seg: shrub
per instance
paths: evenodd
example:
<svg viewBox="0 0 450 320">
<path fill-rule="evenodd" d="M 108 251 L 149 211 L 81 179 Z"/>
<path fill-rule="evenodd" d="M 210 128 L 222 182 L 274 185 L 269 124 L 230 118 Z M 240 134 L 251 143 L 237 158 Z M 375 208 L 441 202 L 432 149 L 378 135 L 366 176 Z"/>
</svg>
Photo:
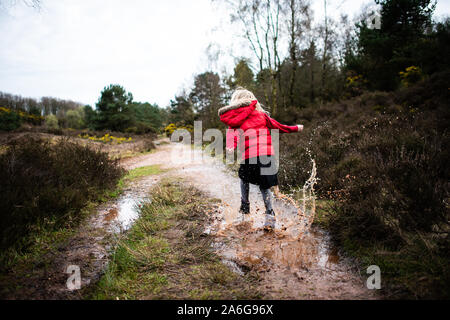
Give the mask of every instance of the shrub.
<svg viewBox="0 0 450 320">
<path fill-rule="evenodd" d="M 365 80 L 363 76 L 359 74 L 354 73 L 356 72 L 349 71 L 346 76 L 345 83 L 346 95 L 351 96 L 356 96 L 361 94 L 363 90 L 363 89 L 367 87 L 367 80 Z"/>
<path fill-rule="evenodd" d="M 55 130 L 59 129 L 58 120 L 56 116 L 52 114 L 51 114 L 45 117 L 45 124 L 47 128 L 51 130 Z"/>
<path fill-rule="evenodd" d="M 96 135 L 91 136 L 87 133 L 83 134 L 78 134 L 78 137 L 83 139 L 87 139 L 91 141 L 100 142 L 107 144 L 121 144 L 127 142 L 132 142 L 134 138 L 130 137 L 116 137 L 107 133 L 101 137 L 97 137 Z"/>
<path fill-rule="evenodd" d="M 404 254 L 402 263 L 409 267 L 421 258 L 418 252 L 427 257 L 429 263 L 417 267 L 414 272 L 420 269 L 420 277 L 434 278 L 432 286 L 445 291 L 444 279 L 450 279 L 449 258 L 445 251 L 450 245 L 448 234 L 449 227 L 450 171 L 448 164 L 450 145 L 448 125 L 450 116 L 448 84 L 450 80 L 450 72 L 446 71 L 427 80 L 392 93 L 371 92 L 347 101 L 302 111 L 312 119 L 304 132 L 298 135 L 284 135 L 280 144 L 280 183 L 283 188 L 298 187 L 303 185 L 311 169 L 309 153 L 317 165 L 317 175 L 319 179 L 316 189 L 320 197 L 332 200 L 333 206 L 327 221 L 327 225 L 334 239 L 345 247 L 362 253 L 367 248 L 381 248 L 385 251 L 393 251 Z M 392 269 L 401 268 L 397 263 Z M 405 275 L 411 277 L 412 273 L 408 271 Z M 297 119 L 297 123 L 302 123 L 303 119 Z M 440 295 L 450 294 L 441 291 Z"/>
<path fill-rule="evenodd" d="M 6 108 L 0 108 L 0 130 L 9 131 L 11 131 L 17 129 L 21 124 L 21 119 L 19 115 L 11 110 Z"/>
<path fill-rule="evenodd" d="M 416 66 L 410 66 L 405 69 L 405 71 L 403 71 L 399 72 L 402 84 L 406 87 L 407 87 L 420 81 L 423 79 L 423 76 L 421 68 Z"/>
<path fill-rule="evenodd" d="M 177 128 L 175 124 L 172 123 L 167 126 L 166 126 L 164 130 L 167 136 L 170 137 L 175 130 L 177 130 Z"/>
<path fill-rule="evenodd" d="M 117 162 L 109 159 L 107 154 L 102 152 L 93 150 L 86 146 L 81 146 L 64 139 L 55 144 L 42 140 L 37 140 L 30 137 L 25 137 L 10 144 L 6 152 L 0 155 L 0 174 L 2 181 L 0 188 L 0 234 L 1 238 L 0 246 L 2 250 L 9 248 L 24 249 L 30 244 L 31 235 L 35 234 L 42 228 L 54 229 L 74 226 L 81 218 L 80 211 L 90 200 L 94 200 L 105 191 L 114 187 L 123 173 Z"/>
<path fill-rule="evenodd" d="M 34 125 L 41 125 L 42 121 L 43 121 L 43 117 L 38 114 L 39 110 L 32 110 L 33 113 L 25 112 L 21 110 L 13 110 L 9 108 L 0 107 L 0 130 L 10 131 L 19 128 L 22 123 L 26 123 Z"/>
<path fill-rule="evenodd" d="M 67 126 L 70 128 L 77 129 L 81 129 L 85 127 L 85 123 L 84 121 L 85 117 L 85 113 L 83 107 L 81 107 L 74 110 L 68 110 L 66 114 L 67 122 Z"/>
</svg>

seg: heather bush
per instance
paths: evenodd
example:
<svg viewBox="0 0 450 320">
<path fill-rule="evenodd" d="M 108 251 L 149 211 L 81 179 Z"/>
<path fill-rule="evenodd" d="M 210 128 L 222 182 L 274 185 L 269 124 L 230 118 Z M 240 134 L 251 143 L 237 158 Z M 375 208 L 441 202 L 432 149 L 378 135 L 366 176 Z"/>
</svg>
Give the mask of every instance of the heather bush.
<svg viewBox="0 0 450 320">
<path fill-rule="evenodd" d="M 419 84 L 390 93 L 376 92 L 367 93 L 346 101 L 303 110 L 299 114 L 298 123 L 303 123 L 302 112 L 311 120 L 303 133 L 298 135 L 284 135 L 280 144 L 280 183 L 285 188 L 301 186 L 310 175 L 312 157 L 316 161 L 319 181 L 316 189 L 319 197 L 331 200 L 333 204 L 327 225 L 336 241 L 353 250 L 378 247 L 404 254 L 405 261 L 420 259 L 419 252 L 435 263 L 434 268 L 421 266 L 414 271 L 421 270 L 429 276 L 433 272 L 437 278 L 435 288 L 444 288 L 438 282 L 450 278 L 448 267 L 448 249 L 450 172 L 448 164 L 450 145 L 450 134 L 448 128 L 450 112 L 448 106 L 449 96 L 448 87 L 450 72 L 443 72 Z M 418 250 L 418 243 L 426 247 L 426 251 Z"/>
<path fill-rule="evenodd" d="M 42 140 L 37 140 L 30 137 L 25 137 L 10 144 L 5 152 L 0 155 L 0 175 L 2 179 L 0 186 L 0 246 L 2 250 L 9 248 L 24 249 L 30 244 L 31 235 L 38 232 L 43 228 L 48 229 L 55 229 L 75 226 L 81 219 L 80 210 L 86 205 L 88 201 L 95 200 L 108 189 L 113 189 L 123 173 L 117 162 L 109 159 L 107 154 L 102 152 L 93 150 L 86 146 L 81 146 L 63 139 L 55 144 Z"/>
</svg>

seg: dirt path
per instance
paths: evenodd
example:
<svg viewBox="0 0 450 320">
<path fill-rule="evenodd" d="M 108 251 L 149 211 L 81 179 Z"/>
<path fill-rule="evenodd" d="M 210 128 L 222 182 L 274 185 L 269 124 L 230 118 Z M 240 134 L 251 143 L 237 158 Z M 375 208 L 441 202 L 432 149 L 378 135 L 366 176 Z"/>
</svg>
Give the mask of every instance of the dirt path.
<svg viewBox="0 0 450 320">
<path fill-rule="evenodd" d="M 143 177 L 131 183 L 119 198 L 101 205 L 97 210 L 98 214 L 92 216 L 77 232 L 70 240 L 44 254 L 34 266 L 14 270 L 7 280 L 0 278 L 0 283 L 6 281 L 16 287 L 9 292 L 2 292 L 3 299 L 80 299 L 82 291 L 69 291 L 66 286 L 68 265 L 80 266 L 82 279 L 82 288 L 97 281 L 103 273 L 108 262 L 108 250 L 122 229 L 127 229 L 137 216 L 135 208 L 141 201 L 146 200 L 148 189 L 166 175 L 180 177 L 211 197 L 220 199 L 222 203 L 218 211 L 211 213 L 211 223 L 204 232 L 214 234 L 216 239 L 215 248 L 219 255 L 223 257 L 223 261 L 237 272 L 244 272 L 251 269 L 259 273 L 261 288 L 265 299 L 373 299 L 377 297 L 371 291 L 366 289 L 363 279 L 356 274 L 349 263 L 337 255 L 330 246 L 327 234 L 317 229 L 310 229 L 306 226 L 304 216 L 300 216 L 296 207 L 284 201 L 274 201 L 274 208 L 277 214 L 277 222 L 274 234 L 262 232 L 264 206 L 257 188 L 250 186 L 251 214 L 243 220 L 238 212 L 240 203 L 239 181 L 224 165 L 203 154 L 200 150 L 194 150 L 195 161 L 181 161 L 187 149 L 179 144 L 167 144 L 160 144 L 155 152 L 123 160 L 122 164 L 127 170 L 152 165 L 160 165 L 162 169 L 171 169 L 165 173 Z"/>
<path fill-rule="evenodd" d="M 305 217 L 299 214 L 299 210 L 290 203 L 279 200 L 274 201 L 274 208 L 277 214 L 277 222 L 274 234 L 262 231 L 264 206 L 258 189 L 253 185 L 250 190 L 251 214 L 245 219 L 238 213 L 240 202 L 239 180 L 220 163 L 198 150 L 192 151 L 191 161 L 182 161 L 187 154 L 187 149 L 179 144 L 167 144 L 160 147 L 157 152 L 127 160 L 122 163 L 128 169 L 155 164 L 159 164 L 164 168 L 171 169 L 171 174 L 181 177 L 211 197 L 221 199 L 223 204 L 218 212 L 212 213 L 213 223 L 204 231 L 216 235 L 216 250 L 237 273 L 251 269 L 257 271 L 261 278 L 261 286 L 266 298 L 273 299 L 376 299 L 374 292 L 366 289 L 365 280 L 357 274 L 355 269 L 331 247 L 328 235 L 324 232 L 315 228 L 309 228 L 305 222 Z"/>
</svg>

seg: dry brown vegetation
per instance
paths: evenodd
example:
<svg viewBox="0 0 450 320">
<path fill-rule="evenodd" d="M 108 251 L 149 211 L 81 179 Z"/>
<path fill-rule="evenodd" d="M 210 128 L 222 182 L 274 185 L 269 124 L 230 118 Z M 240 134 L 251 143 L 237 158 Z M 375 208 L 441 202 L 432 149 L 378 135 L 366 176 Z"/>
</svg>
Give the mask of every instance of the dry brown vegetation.
<svg viewBox="0 0 450 320">
<path fill-rule="evenodd" d="M 9 142 L 0 156 L 0 174 L 2 181 L 0 188 L 0 202 L 1 206 L 0 223 L 2 258 L 2 266 L 6 267 L 9 263 L 10 256 L 6 252 L 24 252 L 33 241 L 35 235 L 41 233 L 45 230 L 55 230 L 74 227 L 84 218 L 80 211 L 90 201 L 94 201 L 116 188 L 117 183 L 124 171 L 118 164 L 118 160 L 111 160 L 107 153 L 74 143 L 66 139 L 61 139 L 52 142 L 47 139 L 38 139 L 25 136 Z"/>
<path fill-rule="evenodd" d="M 280 175 L 281 185 L 287 188 L 296 186 L 307 179 L 311 167 L 309 155 L 316 160 L 319 180 L 318 191 L 321 198 L 333 201 L 326 226 L 332 233 L 335 240 L 368 264 L 378 263 L 392 278 L 398 293 L 416 297 L 447 297 L 450 293 L 449 242 L 449 185 L 450 175 L 448 163 L 450 146 L 450 137 L 448 127 L 450 116 L 448 105 L 450 73 L 445 72 L 435 75 L 417 85 L 394 92 L 370 92 L 346 101 L 300 110 L 297 115 L 298 122 L 305 123 L 305 133 L 299 136 L 283 136 L 281 144 Z"/>
</svg>

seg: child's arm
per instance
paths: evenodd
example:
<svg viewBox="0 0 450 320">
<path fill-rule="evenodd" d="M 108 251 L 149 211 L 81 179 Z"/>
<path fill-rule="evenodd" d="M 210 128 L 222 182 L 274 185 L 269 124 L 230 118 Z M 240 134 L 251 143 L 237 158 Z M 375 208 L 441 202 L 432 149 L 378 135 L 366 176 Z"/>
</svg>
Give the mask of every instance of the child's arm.
<svg viewBox="0 0 450 320">
<path fill-rule="evenodd" d="M 265 114 L 266 122 L 268 128 L 271 129 L 277 129 L 284 133 L 289 133 L 301 131 L 303 130 L 303 125 L 288 126 L 288 125 L 281 124 L 274 119 L 269 117 L 267 114 Z"/>
</svg>

